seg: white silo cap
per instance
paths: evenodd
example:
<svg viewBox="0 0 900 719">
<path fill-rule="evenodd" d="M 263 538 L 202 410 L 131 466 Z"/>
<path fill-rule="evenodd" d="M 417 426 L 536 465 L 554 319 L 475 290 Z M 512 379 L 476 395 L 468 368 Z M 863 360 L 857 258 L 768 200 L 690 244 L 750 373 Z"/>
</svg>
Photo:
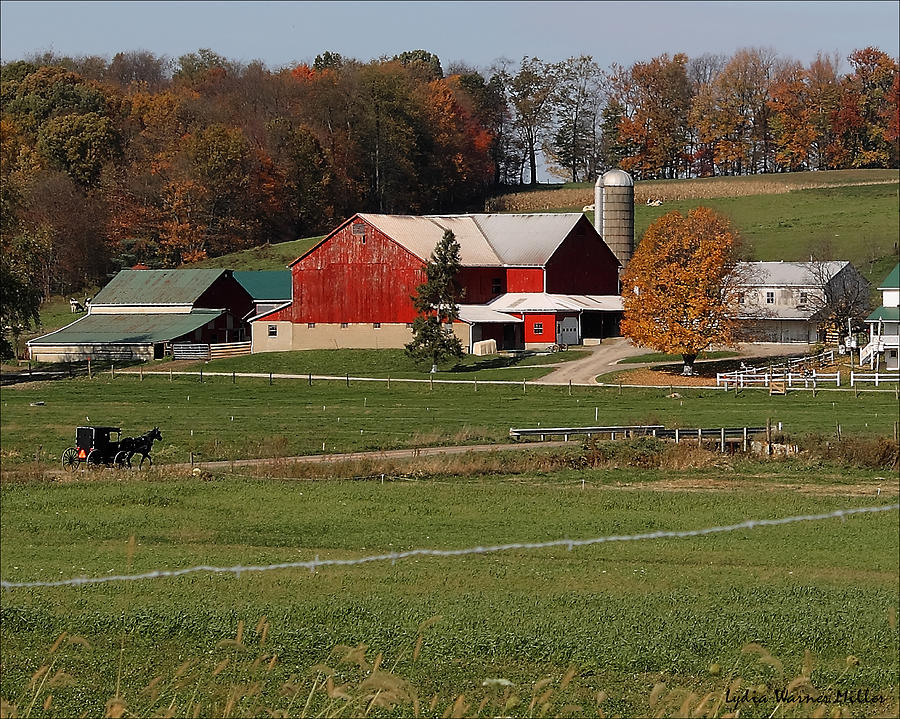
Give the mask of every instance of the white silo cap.
<svg viewBox="0 0 900 719">
<path fill-rule="evenodd" d="M 607 172 L 599 178 L 598 183 L 604 186 L 633 186 L 633 179 L 628 173 L 620 169 L 614 169 Z"/>
</svg>

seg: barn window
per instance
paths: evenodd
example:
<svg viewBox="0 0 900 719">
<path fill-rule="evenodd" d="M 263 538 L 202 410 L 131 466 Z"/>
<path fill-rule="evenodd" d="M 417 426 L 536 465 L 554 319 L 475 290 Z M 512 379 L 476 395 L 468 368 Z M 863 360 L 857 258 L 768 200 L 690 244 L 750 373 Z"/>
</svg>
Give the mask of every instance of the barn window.
<svg viewBox="0 0 900 719">
<path fill-rule="evenodd" d="M 380 322 L 377 322 L 373 323 L 373 328 L 375 329 L 379 329 L 381 328 L 381 324 Z"/>
<path fill-rule="evenodd" d="M 774 304 L 775 302 L 775 295 L 774 291 L 767 291 L 766 294 L 766 304 Z"/>
<path fill-rule="evenodd" d="M 533 327 L 533 331 L 535 335 L 542 335 L 543 331 L 543 323 L 541 322 L 535 322 Z"/>
<path fill-rule="evenodd" d="M 276 337 L 277 335 L 277 325 L 270 324 L 269 326 L 268 324 L 268 337 Z"/>
<path fill-rule="evenodd" d="M 361 238 L 364 245 L 365 244 L 366 238 L 366 228 L 365 223 L 359 222 L 353 224 L 351 230 L 352 234 Z"/>
<path fill-rule="evenodd" d="M 501 287 L 502 287 L 500 278 L 493 278 L 492 281 L 492 294 L 497 295 L 501 293 Z"/>
<path fill-rule="evenodd" d="M 801 291 L 800 294 L 800 299 L 799 301 L 801 305 L 804 305 L 808 303 L 808 293 L 805 291 Z"/>
<path fill-rule="evenodd" d="M 316 324 L 317 323 L 311 322 L 307 323 L 307 325 L 308 328 L 315 328 Z"/>
<path fill-rule="evenodd" d="M 347 322 L 341 322 L 340 325 L 341 328 L 348 328 L 348 326 L 349 326 Z"/>
</svg>

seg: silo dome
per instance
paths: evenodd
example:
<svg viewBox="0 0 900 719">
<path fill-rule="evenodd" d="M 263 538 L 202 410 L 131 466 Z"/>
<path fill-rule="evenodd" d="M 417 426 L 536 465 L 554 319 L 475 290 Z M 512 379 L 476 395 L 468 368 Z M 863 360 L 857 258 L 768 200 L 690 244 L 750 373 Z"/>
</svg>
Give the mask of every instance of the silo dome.
<svg viewBox="0 0 900 719">
<path fill-rule="evenodd" d="M 604 186 L 633 187 L 634 183 L 632 177 L 626 172 L 620 169 L 612 169 L 605 173 L 598 181 L 600 183 Z"/>
</svg>

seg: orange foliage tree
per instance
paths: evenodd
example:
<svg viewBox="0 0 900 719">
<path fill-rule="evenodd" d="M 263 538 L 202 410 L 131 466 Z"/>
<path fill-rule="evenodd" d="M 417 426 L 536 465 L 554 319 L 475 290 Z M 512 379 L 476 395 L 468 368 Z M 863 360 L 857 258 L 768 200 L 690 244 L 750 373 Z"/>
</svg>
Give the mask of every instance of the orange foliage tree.
<svg viewBox="0 0 900 719">
<path fill-rule="evenodd" d="M 733 345 L 737 339 L 738 278 L 736 271 L 741 241 L 727 220 L 707 208 L 698 206 L 684 218 L 677 210 L 662 216 L 648 228 L 622 276 L 624 315 L 621 325 L 622 333 L 637 344 L 667 353 L 682 354 L 685 375 L 693 374 L 693 364 L 698 354 L 714 344 Z"/>
</svg>

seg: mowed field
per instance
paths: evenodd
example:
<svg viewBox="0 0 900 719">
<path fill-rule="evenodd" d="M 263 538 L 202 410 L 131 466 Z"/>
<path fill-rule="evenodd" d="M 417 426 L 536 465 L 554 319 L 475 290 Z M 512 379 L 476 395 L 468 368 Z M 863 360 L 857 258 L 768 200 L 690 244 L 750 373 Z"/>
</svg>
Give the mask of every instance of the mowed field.
<svg viewBox="0 0 900 719">
<path fill-rule="evenodd" d="M 894 392 L 819 391 L 816 397 L 797 391 L 785 397 L 770 397 L 766 391 L 747 390 L 737 395 L 716 390 L 680 390 L 677 398 L 667 398 L 668 388 L 622 391 L 611 388 L 565 387 L 483 383 L 443 384 L 385 382 L 358 382 L 289 380 L 246 378 L 184 376 L 146 375 L 142 382 L 136 374 L 104 374 L 64 381 L 24 383 L 0 389 L 3 421 L 0 430 L 4 470 L 38 461 L 38 470 L 56 465 L 63 450 L 74 443 L 74 428 L 86 424 L 119 426 L 132 437 L 159 425 L 165 440 L 155 446 L 153 455 L 158 463 L 188 462 L 192 451 L 197 460 L 216 460 L 507 441 L 510 427 L 658 424 L 675 427 L 765 426 L 767 420 L 782 422 L 788 434 L 835 435 L 839 423 L 844 434 L 893 435 L 897 414 Z"/>
<path fill-rule="evenodd" d="M 234 574 L 194 573 L 182 577 L 75 587 L 9 589 L 2 593 L 3 631 L 0 695 L 23 716 L 100 716 L 110 707 L 132 716 L 290 716 L 450 716 L 676 716 L 690 691 L 692 709 L 710 691 L 704 715 L 770 716 L 778 704 L 773 692 L 793 683 L 856 716 L 890 716 L 897 703 L 898 517 L 893 511 L 690 538 L 612 543 L 580 548 L 523 549 L 451 558 L 423 557 L 350 566 Z M 703 468 L 562 470 L 458 476 L 437 474 L 407 481 L 319 481 L 227 474 L 191 478 L 157 475 L 126 479 L 106 471 L 65 484 L 3 484 L 1 574 L 6 581 L 49 580 L 211 565 L 226 566 L 353 558 L 423 547 L 441 549 L 704 528 L 756 518 L 772 519 L 897 501 L 896 479 L 883 473 L 732 460 Z M 758 692 L 762 703 L 728 701 L 724 690 Z M 843 702 L 837 692 L 868 691 L 877 701 Z M 785 704 L 777 716 L 810 716 L 811 706 Z"/>
</svg>

